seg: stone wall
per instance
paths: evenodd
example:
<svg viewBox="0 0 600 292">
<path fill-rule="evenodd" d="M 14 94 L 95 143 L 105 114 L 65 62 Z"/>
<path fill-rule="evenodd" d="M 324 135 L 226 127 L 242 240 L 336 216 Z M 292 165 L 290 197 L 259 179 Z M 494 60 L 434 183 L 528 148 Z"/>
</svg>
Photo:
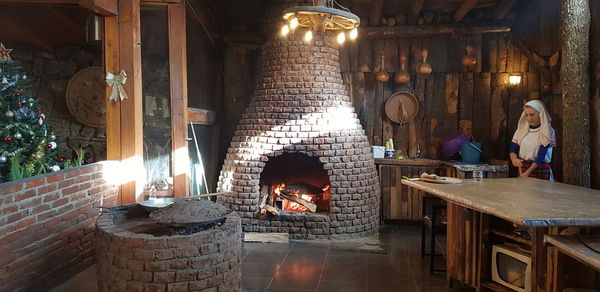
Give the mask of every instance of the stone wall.
<svg viewBox="0 0 600 292">
<path fill-rule="evenodd" d="M 67 159 L 75 158 L 74 151 L 81 148 L 85 150 L 87 164 L 106 159 L 106 137 L 104 128 L 93 128 L 81 124 L 71 115 L 66 106 L 66 91 L 69 80 L 80 70 L 93 66 L 102 66 L 102 52 L 99 46 L 90 45 L 83 47 L 65 47 L 48 51 L 26 46 L 12 47 L 11 58 L 21 62 L 32 83 L 33 96 L 43 106 L 46 117 L 46 121 L 52 128 L 57 137 L 58 149 L 58 157 L 63 157 Z"/>
<path fill-rule="evenodd" d="M 0 184 L 0 291 L 29 291 L 47 288 L 77 273 L 94 262 L 94 226 L 100 210 L 97 206 L 114 206 L 117 202 L 119 188 L 103 179 L 105 172 L 114 172 L 119 163 L 112 161 L 105 161 L 12 182 Z"/>
<path fill-rule="evenodd" d="M 228 292 L 241 291 L 241 228 L 239 216 L 232 212 L 226 218 L 224 223 L 211 229 L 187 235 L 161 236 L 131 232 L 118 227 L 110 214 L 104 214 L 99 217 L 97 227 L 97 255 L 98 283 L 99 291 L 211 291 Z"/>
</svg>

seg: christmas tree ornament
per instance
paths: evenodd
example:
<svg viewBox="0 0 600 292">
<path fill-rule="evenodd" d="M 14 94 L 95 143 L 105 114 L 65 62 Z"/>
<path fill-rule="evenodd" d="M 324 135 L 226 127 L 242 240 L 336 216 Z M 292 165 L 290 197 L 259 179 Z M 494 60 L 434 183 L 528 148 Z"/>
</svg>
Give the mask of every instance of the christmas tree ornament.
<svg viewBox="0 0 600 292">
<path fill-rule="evenodd" d="M 60 167 L 57 165 L 55 165 L 51 167 L 51 169 L 54 173 L 55 172 L 60 170 Z"/>
<path fill-rule="evenodd" d="M 1 157 L 0 155 L 0 163 L 6 163 L 8 160 L 6 156 L 2 155 Z"/>
<path fill-rule="evenodd" d="M 3 76 L 2 79 L 2 84 L 8 84 L 9 83 L 7 78 Z"/>
<path fill-rule="evenodd" d="M 39 153 L 35 153 L 37 154 L 34 154 L 34 157 L 38 159 L 40 159 L 44 156 L 43 155 Z"/>
<path fill-rule="evenodd" d="M 14 134 L 14 138 L 17 139 L 21 139 L 22 138 L 22 134 L 18 132 Z"/>
<path fill-rule="evenodd" d="M 10 137 L 6 137 L 5 136 L 4 141 L 9 142 L 13 139 Z"/>
<path fill-rule="evenodd" d="M 55 142 L 51 142 L 49 143 L 45 146 L 49 149 L 54 149 L 58 146 L 57 145 Z"/>
<path fill-rule="evenodd" d="M 50 136 L 51 141 L 52 140 L 56 140 L 56 135 L 52 134 Z"/>
<path fill-rule="evenodd" d="M 44 112 L 41 110 L 37 110 L 36 112 L 37 114 L 41 114 Z"/>
<path fill-rule="evenodd" d="M 12 50 L 13 49 L 7 49 L 1 42 L 0 45 L 0 61 L 8 61 L 12 60 L 9 55 Z"/>
<path fill-rule="evenodd" d="M 7 111 L 5 114 L 5 116 L 10 118 L 14 117 L 14 112 L 12 111 Z"/>
<path fill-rule="evenodd" d="M 22 93 L 20 92 L 16 92 L 15 95 L 17 96 L 21 96 Z"/>
<path fill-rule="evenodd" d="M 65 160 L 65 158 L 62 157 L 57 160 L 61 163 L 63 163 Z"/>
<path fill-rule="evenodd" d="M 22 103 L 18 103 L 17 105 L 20 109 L 21 107 L 22 109 L 23 105 Z"/>
</svg>

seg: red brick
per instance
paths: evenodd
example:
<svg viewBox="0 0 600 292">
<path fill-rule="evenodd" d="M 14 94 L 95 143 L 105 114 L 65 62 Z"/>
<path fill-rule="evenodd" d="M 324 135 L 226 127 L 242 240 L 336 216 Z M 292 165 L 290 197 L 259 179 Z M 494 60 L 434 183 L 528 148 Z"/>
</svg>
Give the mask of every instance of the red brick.
<svg viewBox="0 0 600 292">
<path fill-rule="evenodd" d="M 90 180 L 91 180 L 91 175 L 82 175 L 75 178 L 75 183 L 79 183 L 84 182 Z"/>
<path fill-rule="evenodd" d="M 53 202 L 52 204 L 52 208 L 56 208 L 64 205 L 68 203 L 69 201 L 69 199 L 67 198 L 62 198 L 58 200 Z"/>
<path fill-rule="evenodd" d="M 47 204 L 39 204 L 31 210 L 31 215 L 33 215 L 46 211 L 50 210 L 50 206 Z"/>
<path fill-rule="evenodd" d="M 71 187 L 64 189 L 62 189 L 62 195 L 64 196 L 72 194 L 78 191 L 78 187 L 76 186 L 71 186 Z"/>
<path fill-rule="evenodd" d="M 50 202 L 55 200 L 59 198 L 60 196 L 60 194 L 55 192 L 56 193 L 51 193 L 44 195 L 43 200 L 44 203 Z"/>
<path fill-rule="evenodd" d="M 54 226 L 55 225 L 61 221 L 62 221 L 62 218 L 58 217 L 53 219 L 52 219 L 46 222 L 45 221 L 43 225 L 45 228 Z"/>
<path fill-rule="evenodd" d="M 64 214 L 63 213 L 62 219 L 63 221 L 67 221 L 72 218 L 78 215 L 78 210 L 76 209 L 71 211 L 70 211 Z"/>
<path fill-rule="evenodd" d="M 7 214 L 16 212 L 19 209 L 17 205 L 14 205 L 0 209 L 0 216 L 3 216 Z"/>
<path fill-rule="evenodd" d="M 32 181 L 27 182 L 26 184 L 26 188 L 32 188 L 37 187 L 43 185 L 46 181 L 46 179 L 44 178 L 40 178 Z"/>
<path fill-rule="evenodd" d="M 36 195 L 37 194 L 37 190 L 36 189 L 33 189 L 26 191 L 23 193 L 16 195 L 15 199 L 17 200 L 15 201 L 22 201 L 26 199 L 30 198 Z"/>
<path fill-rule="evenodd" d="M 18 213 L 8 216 L 7 221 L 7 223 L 10 223 L 15 222 L 24 218 L 28 216 L 29 215 L 29 211 L 27 210 L 23 210 Z"/>
<path fill-rule="evenodd" d="M 13 182 L 12 183 L 8 183 L 1 185 L 0 190 L 0 195 L 10 194 L 18 191 L 22 189 L 23 189 L 23 183 L 19 183 Z"/>
<path fill-rule="evenodd" d="M 64 180 L 65 178 L 64 173 L 59 173 L 61 174 L 53 174 L 46 177 L 46 183 L 52 183 Z"/>
<path fill-rule="evenodd" d="M 55 183 L 51 183 L 53 184 L 48 184 L 42 187 L 38 188 L 38 194 L 44 194 L 49 193 L 56 190 L 57 188 L 57 184 Z"/>
<path fill-rule="evenodd" d="M 81 169 L 74 168 L 69 170 L 65 173 L 65 178 L 72 178 L 80 175 L 81 173 Z"/>
<path fill-rule="evenodd" d="M 72 186 L 74 183 L 74 179 L 68 179 L 58 182 L 58 188 L 61 189 Z"/>
<path fill-rule="evenodd" d="M 16 224 L 16 228 L 19 229 L 24 228 L 33 224 L 37 222 L 37 219 L 34 217 L 20 221 Z"/>
</svg>

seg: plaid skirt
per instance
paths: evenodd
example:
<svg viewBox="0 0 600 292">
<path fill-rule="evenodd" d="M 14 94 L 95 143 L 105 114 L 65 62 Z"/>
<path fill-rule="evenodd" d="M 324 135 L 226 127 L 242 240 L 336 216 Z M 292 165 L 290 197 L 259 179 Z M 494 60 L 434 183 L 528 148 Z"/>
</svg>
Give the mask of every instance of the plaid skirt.
<svg viewBox="0 0 600 292">
<path fill-rule="evenodd" d="M 552 180 L 553 177 L 550 163 L 544 162 L 536 168 L 529 176 L 529 177 L 547 180 Z M 533 161 L 522 161 L 522 164 L 520 168 L 521 172 L 519 173 L 522 173 L 526 171 L 533 163 Z"/>
</svg>

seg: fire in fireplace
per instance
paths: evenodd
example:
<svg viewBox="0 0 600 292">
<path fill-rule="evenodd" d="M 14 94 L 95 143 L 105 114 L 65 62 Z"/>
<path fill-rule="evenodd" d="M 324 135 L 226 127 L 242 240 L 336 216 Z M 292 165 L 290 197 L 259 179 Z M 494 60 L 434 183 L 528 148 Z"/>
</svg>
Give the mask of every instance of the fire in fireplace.
<svg viewBox="0 0 600 292">
<path fill-rule="evenodd" d="M 311 157 L 302 153 L 285 153 L 270 160 L 266 165 L 261 178 L 261 209 L 277 215 L 282 211 L 303 212 L 319 213 L 327 215 L 330 209 L 331 189 L 327 174 L 322 165 L 316 157 Z"/>
</svg>

